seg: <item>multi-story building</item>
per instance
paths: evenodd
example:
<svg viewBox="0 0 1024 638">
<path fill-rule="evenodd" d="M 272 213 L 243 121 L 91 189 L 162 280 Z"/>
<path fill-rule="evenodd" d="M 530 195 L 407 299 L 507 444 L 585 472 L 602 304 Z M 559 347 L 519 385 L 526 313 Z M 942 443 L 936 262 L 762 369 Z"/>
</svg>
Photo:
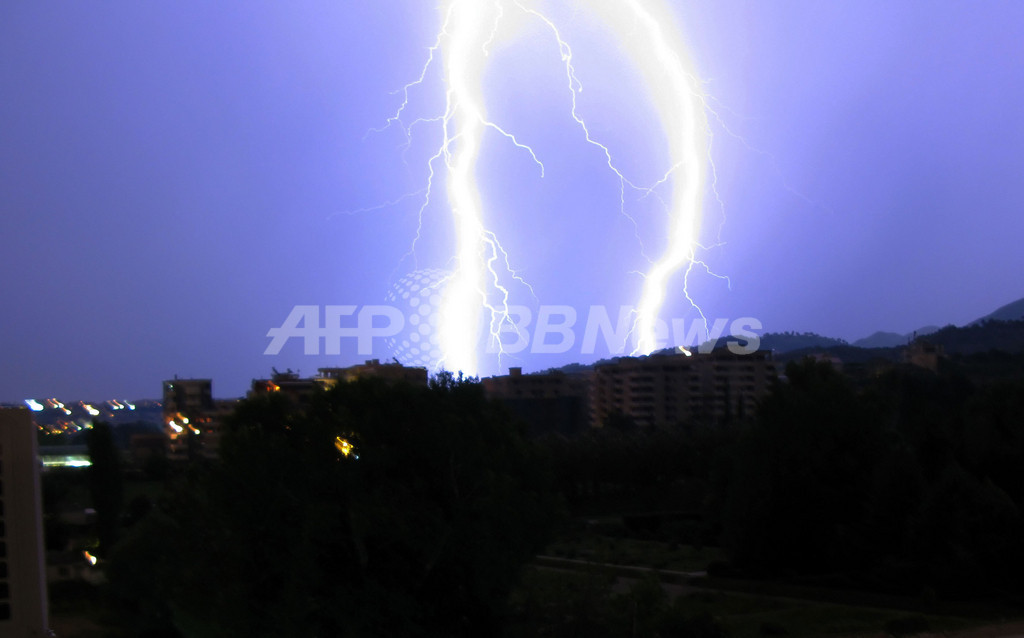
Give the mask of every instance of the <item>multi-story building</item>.
<svg viewBox="0 0 1024 638">
<path fill-rule="evenodd" d="M 48 616 L 42 531 L 40 469 L 36 446 L 36 429 L 28 410 L 0 408 L 0 636 L 41 638 L 48 635 Z"/>
<path fill-rule="evenodd" d="M 341 381 L 347 382 L 367 378 L 377 378 L 392 382 L 405 382 L 415 385 L 426 386 L 428 379 L 428 374 L 426 368 L 420 367 L 407 367 L 399 363 L 381 363 L 377 358 L 361 364 L 343 368 L 322 368 L 318 370 L 320 378 L 331 384 Z"/>
<path fill-rule="evenodd" d="M 280 372 L 274 370 L 270 379 L 253 379 L 248 396 L 249 398 L 265 394 L 279 393 L 299 403 L 304 403 L 316 391 L 326 389 L 330 385 L 318 377 L 303 378 L 293 371 Z"/>
<path fill-rule="evenodd" d="M 220 441 L 224 421 L 232 415 L 239 401 L 238 399 L 214 399 L 212 409 L 202 414 L 199 418 L 197 430 L 200 429 L 200 453 L 207 458 L 216 458 L 219 453 Z"/>
<path fill-rule="evenodd" d="M 544 373 L 523 374 L 520 367 L 511 367 L 508 376 L 497 376 L 483 379 L 482 383 L 487 397 L 502 401 L 527 424 L 531 436 L 552 432 L 563 434 L 573 434 L 584 428 L 588 421 L 588 403 L 589 373 L 571 374 L 556 370 Z"/>
<path fill-rule="evenodd" d="M 392 382 L 402 382 L 425 386 L 428 378 L 426 369 L 421 367 L 407 367 L 397 363 L 387 363 L 381 364 L 379 360 L 374 359 L 358 365 L 342 368 L 320 368 L 316 377 L 300 377 L 298 373 L 289 370 L 285 372 L 274 370 L 271 379 L 253 379 L 248 397 L 272 393 L 281 393 L 299 404 L 305 403 L 314 392 L 327 389 L 340 382 L 345 383 L 367 378 L 377 378 Z"/>
<path fill-rule="evenodd" d="M 938 371 L 940 361 L 946 357 L 943 346 L 931 343 L 923 339 L 916 339 L 903 350 L 903 358 L 906 363 L 927 369 L 934 372 Z"/>
<path fill-rule="evenodd" d="M 767 393 L 776 374 L 775 365 L 770 352 L 760 351 L 748 354 L 737 354 L 724 348 L 708 353 L 685 354 L 680 352 L 662 353 L 636 358 L 620 358 L 610 363 L 597 366 L 592 377 L 590 393 L 591 425 L 601 428 L 611 418 L 626 417 L 640 427 L 655 426 L 669 426 L 694 421 L 721 422 L 753 416 L 757 401 Z"/>
<path fill-rule="evenodd" d="M 212 416 L 216 407 L 212 395 L 212 381 L 208 379 L 180 379 L 176 378 L 163 382 L 163 414 L 164 428 L 168 438 L 168 457 L 178 460 L 196 457 L 202 451 L 205 429 L 213 429 Z"/>
</svg>

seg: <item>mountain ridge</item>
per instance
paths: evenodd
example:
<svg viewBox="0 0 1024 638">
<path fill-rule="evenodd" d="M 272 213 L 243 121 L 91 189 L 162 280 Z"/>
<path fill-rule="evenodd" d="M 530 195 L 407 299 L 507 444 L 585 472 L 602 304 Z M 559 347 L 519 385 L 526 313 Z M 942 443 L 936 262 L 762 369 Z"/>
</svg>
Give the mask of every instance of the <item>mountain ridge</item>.
<svg viewBox="0 0 1024 638">
<path fill-rule="evenodd" d="M 1024 319 L 1024 297 L 1015 301 L 1009 303 L 984 316 L 969 323 L 964 327 L 971 326 L 992 320 L 1009 321 L 1014 321 Z"/>
<path fill-rule="evenodd" d="M 903 334 L 879 330 L 868 336 L 849 343 L 844 340 L 821 335 L 811 332 L 795 333 L 791 332 L 777 333 L 764 333 L 761 338 L 762 347 L 782 353 L 811 348 L 821 348 L 826 349 L 838 346 L 849 346 L 866 349 L 881 348 L 894 348 L 909 345 L 915 338 L 936 334 L 951 328 L 967 329 L 993 321 L 1015 321 L 1024 320 L 1024 297 L 1004 305 L 982 317 L 959 327 L 954 325 L 940 326 L 932 325 L 924 326 L 912 332 Z"/>
</svg>

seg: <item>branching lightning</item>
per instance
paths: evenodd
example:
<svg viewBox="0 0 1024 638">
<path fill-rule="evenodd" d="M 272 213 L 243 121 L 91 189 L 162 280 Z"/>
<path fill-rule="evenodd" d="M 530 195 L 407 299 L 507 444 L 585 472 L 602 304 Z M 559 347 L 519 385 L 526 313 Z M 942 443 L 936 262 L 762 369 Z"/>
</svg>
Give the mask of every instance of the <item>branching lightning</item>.
<svg viewBox="0 0 1024 638">
<path fill-rule="evenodd" d="M 445 282 L 440 322 L 441 366 L 476 374 L 478 329 L 484 312 L 488 312 L 489 337 L 500 344 L 500 330 L 509 319 L 509 290 L 502 282 L 505 275 L 522 282 L 496 235 L 485 226 L 482 200 L 475 176 L 484 133 L 490 129 L 530 156 L 544 176 L 544 165 L 530 146 L 487 117 L 481 79 L 491 47 L 507 12 L 514 11 L 542 22 L 556 39 L 571 99 L 570 113 L 587 143 L 599 149 L 620 185 L 620 211 L 637 227 L 637 222 L 626 211 L 626 189 L 661 198 L 654 190 L 666 184 L 671 185 L 671 199 L 665 203 L 669 222 L 661 255 L 652 260 L 641 243 L 641 251 L 648 262 L 635 311 L 633 334 L 636 354 L 647 354 L 657 347 L 656 322 L 667 297 L 671 276 L 683 270 L 682 295 L 705 317 L 688 292 L 689 275 L 697 265 L 716 277 L 696 255 L 706 180 L 710 158 L 710 136 L 706 114 L 708 104 L 690 67 L 672 17 L 663 0 L 589 0 L 585 7 L 600 16 L 628 51 L 630 60 L 645 79 L 668 146 L 670 165 L 657 182 L 644 186 L 628 178 L 618 166 L 609 147 L 595 139 L 577 108 L 577 95 L 584 89 L 574 67 L 572 50 L 553 20 L 528 0 L 442 0 L 442 26 L 417 79 L 402 87 L 402 103 L 379 131 L 396 124 L 402 127 L 409 144 L 414 125 L 431 122 L 440 123 L 443 140 L 428 161 L 428 174 L 418 214 L 419 223 L 410 254 L 421 236 L 424 212 L 431 203 L 437 176 L 442 170 L 456 235 L 452 273 Z M 408 124 L 403 121 L 412 88 L 423 83 L 440 55 L 446 89 L 444 112 L 436 117 L 418 119 Z"/>
<path fill-rule="evenodd" d="M 669 277 L 685 265 L 686 269 L 682 293 L 706 321 L 704 314 L 690 296 L 688 289 L 689 275 L 694 265 L 702 207 L 709 142 L 703 96 L 697 81 L 684 62 L 682 43 L 674 42 L 663 25 L 672 24 L 665 15 L 660 22 L 653 12 L 637 0 L 628 0 L 620 4 L 634 18 L 639 34 L 638 40 L 646 44 L 653 66 L 647 73 L 657 73 L 663 78 L 664 98 L 655 101 L 669 145 L 673 165 L 665 179 L 670 175 L 673 183 L 668 240 L 664 253 L 646 272 L 637 308 L 635 353 L 646 354 L 657 348 L 656 320 L 666 298 Z"/>
</svg>

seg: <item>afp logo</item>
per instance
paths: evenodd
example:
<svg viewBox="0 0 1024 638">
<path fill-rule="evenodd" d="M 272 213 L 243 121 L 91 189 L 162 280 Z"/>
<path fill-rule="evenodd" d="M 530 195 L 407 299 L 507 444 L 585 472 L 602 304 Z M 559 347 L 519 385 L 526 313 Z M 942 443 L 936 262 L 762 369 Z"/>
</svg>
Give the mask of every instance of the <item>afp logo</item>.
<svg viewBox="0 0 1024 638">
<path fill-rule="evenodd" d="M 374 339 L 382 339 L 393 356 L 404 364 L 434 368 L 442 359 L 439 324 L 443 287 L 451 272 L 439 269 L 421 269 L 403 276 L 391 287 L 386 296 L 387 305 L 326 305 L 295 305 L 280 327 L 271 328 L 266 335 L 272 340 L 263 353 L 267 355 L 278 355 L 290 339 L 302 339 L 303 351 L 305 355 L 340 355 L 342 339 L 355 339 L 358 355 L 373 355 Z"/>
</svg>

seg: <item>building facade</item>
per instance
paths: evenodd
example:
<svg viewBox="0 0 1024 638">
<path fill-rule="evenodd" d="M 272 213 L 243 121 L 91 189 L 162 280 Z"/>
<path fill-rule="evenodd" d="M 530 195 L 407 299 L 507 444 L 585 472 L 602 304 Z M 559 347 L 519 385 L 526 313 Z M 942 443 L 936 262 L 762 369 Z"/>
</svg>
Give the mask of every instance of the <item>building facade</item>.
<svg viewBox="0 0 1024 638">
<path fill-rule="evenodd" d="M 522 368 L 512 367 L 508 375 L 485 378 L 481 381 L 487 396 L 505 403 L 527 426 L 529 435 L 536 436 L 549 433 L 568 435 L 575 434 L 586 428 L 589 420 L 589 373 L 569 374 L 558 370 L 544 373 L 522 374 Z"/>
<path fill-rule="evenodd" d="M 318 370 L 320 379 L 326 380 L 330 384 L 338 382 L 349 382 L 359 379 L 376 378 L 391 382 L 403 382 L 415 385 L 426 386 L 428 381 L 428 374 L 425 367 L 408 367 L 398 363 L 382 363 L 377 359 L 372 359 L 365 362 L 366 363 L 343 368 L 322 368 Z"/>
<path fill-rule="evenodd" d="M 164 429 L 168 439 L 167 453 L 169 458 L 176 460 L 183 460 L 195 457 L 201 453 L 205 430 L 214 429 L 213 418 L 215 403 L 212 397 L 212 381 L 208 379 L 175 379 L 163 382 L 163 415 Z"/>
<path fill-rule="evenodd" d="M 770 352 L 762 351 L 746 354 L 737 354 L 724 348 L 708 353 L 687 354 L 676 352 L 633 358 L 621 358 L 609 363 L 597 366 L 592 377 L 590 391 L 591 426 L 602 427 L 615 418 L 626 418 L 639 427 L 663 427 L 692 422 L 717 423 L 748 418 L 754 415 L 757 401 L 767 393 L 776 374 L 776 368 Z"/>
<path fill-rule="evenodd" d="M 0 636 L 15 638 L 41 638 L 48 635 L 48 618 L 42 528 L 40 478 L 40 465 L 37 457 L 36 432 L 29 410 L 0 408 Z"/>
</svg>

